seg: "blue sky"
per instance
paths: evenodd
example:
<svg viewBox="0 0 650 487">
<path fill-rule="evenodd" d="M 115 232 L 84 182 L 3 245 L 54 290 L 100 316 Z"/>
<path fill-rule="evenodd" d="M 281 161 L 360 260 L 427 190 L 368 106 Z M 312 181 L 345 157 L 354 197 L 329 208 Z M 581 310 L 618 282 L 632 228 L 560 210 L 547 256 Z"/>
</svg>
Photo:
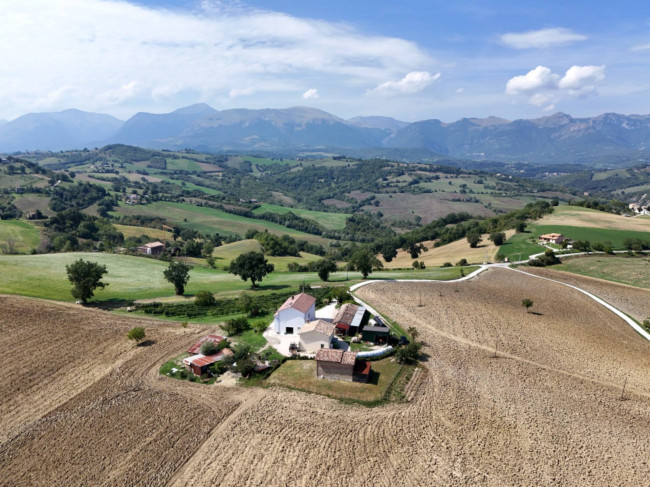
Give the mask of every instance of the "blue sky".
<svg viewBox="0 0 650 487">
<path fill-rule="evenodd" d="M 25 113 L 62 110 L 68 108 L 107 113 L 125 119 L 140 111 L 160 113 L 202 101 L 216 108 L 280 108 L 301 105 L 317 107 L 346 119 L 358 115 L 385 115 L 408 121 L 435 118 L 450 122 L 463 117 L 535 118 L 560 111 L 576 116 L 591 116 L 606 112 L 650 114 L 650 11 L 643 2 L 574 1 L 570 2 L 442 1 L 330 0 L 326 2 L 301 1 L 131 0 L 4 0 L 0 18 L 0 117 L 9 120 Z"/>
</svg>

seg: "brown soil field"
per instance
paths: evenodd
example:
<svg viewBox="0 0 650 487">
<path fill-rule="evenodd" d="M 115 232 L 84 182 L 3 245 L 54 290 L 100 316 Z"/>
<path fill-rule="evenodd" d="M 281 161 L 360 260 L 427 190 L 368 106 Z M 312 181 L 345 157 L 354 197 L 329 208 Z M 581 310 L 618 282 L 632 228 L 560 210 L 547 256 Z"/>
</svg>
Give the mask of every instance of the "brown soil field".
<svg viewBox="0 0 650 487">
<path fill-rule="evenodd" d="M 471 248 L 466 239 L 459 240 L 437 248 L 434 245 L 435 241 L 428 241 L 422 242 L 428 249 L 428 251 L 421 253 L 417 259 L 412 259 L 409 253 L 402 250 L 398 250 L 398 255 L 388 264 L 381 255 L 377 255 L 384 267 L 388 269 L 411 268 L 414 260 L 423 261 L 427 267 L 438 267 L 449 261 L 454 266 L 460 259 L 465 258 L 471 264 L 481 264 L 484 262 L 486 255 L 489 262 L 495 262 L 495 258 L 500 248 L 488 240 L 489 234 L 483 234 L 482 241 L 477 248 Z M 506 238 L 510 238 L 515 232 L 513 229 L 506 232 Z"/>
<path fill-rule="evenodd" d="M 524 268 L 525 272 L 560 281 L 572 285 L 576 286 L 597 296 L 604 300 L 638 321 L 642 321 L 650 316 L 650 290 L 624 284 L 614 282 L 557 270 L 550 268 L 532 268 Z"/>
<path fill-rule="evenodd" d="M 416 326 L 425 345 L 424 369 L 407 389 L 412 400 L 369 409 L 312 394 L 275 387 L 267 389 L 197 385 L 157 376 L 157 367 L 198 336 L 198 328 L 184 330 L 177 325 L 144 323 L 155 344 L 137 348 L 125 342 L 124 333 L 136 321 L 99 312 L 17 298 L 0 297 L 3 340 L 1 346 L 4 368 L 18 374 L 18 380 L 0 380 L 2 431 L 11 430 L 0 441 L 1 485 L 75 485 L 322 486 L 534 485 L 646 485 L 650 469 L 650 345 L 616 316 L 577 291 L 512 270 L 493 269 L 465 282 L 376 283 L 358 289 L 357 295 L 404 326 Z M 24 370 L 16 366 L 15 355 L 38 348 L 38 357 Z M 35 402 L 27 396 L 47 388 L 64 392 L 47 408 L 48 393 Z M 58 371 L 67 360 L 77 360 L 73 374 Z M 531 314 L 520 305 L 523 298 L 535 300 Z M 50 377 L 60 374 L 59 388 L 49 387 Z M 25 411 L 5 420 L 5 411 Z M 625 400 L 620 400 L 622 384 L 627 379 Z M 60 364 L 45 373 L 41 368 L 51 363 Z M 498 359 L 492 356 L 498 339 Z M 418 308 L 420 294 L 425 305 Z"/>
</svg>

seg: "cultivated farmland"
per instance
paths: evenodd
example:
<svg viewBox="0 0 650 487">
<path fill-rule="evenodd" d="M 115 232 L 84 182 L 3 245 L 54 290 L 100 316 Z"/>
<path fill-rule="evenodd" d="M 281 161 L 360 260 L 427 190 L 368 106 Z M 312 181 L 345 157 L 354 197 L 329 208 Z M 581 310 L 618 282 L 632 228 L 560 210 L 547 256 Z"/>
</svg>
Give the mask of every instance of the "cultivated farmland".
<svg viewBox="0 0 650 487">
<path fill-rule="evenodd" d="M 577 291 L 515 271 L 495 269 L 462 283 L 376 283 L 360 288 L 356 294 L 404 326 L 416 326 L 425 344 L 424 372 L 409 388 L 411 401 L 369 409 L 316 395 L 283 389 L 229 388 L 171 380 L 157 374 L 157 367 L 183 350 L 198 334 L 195 328 L 182 329 L 178 325 L 147 322 L 147 333 L 156 343 L 137 349 L 126 343 L 124 332 L 139 322 L 62 305 L 46 304 L 22 298 L 0 298 L 7 313 L 1 316 L 3 370 L 9 370 L 25 344 L 43 351 L 20 372 L 19 380 L 0 379 L 0 401 L 4 435 L 0 441 L 1 484 L 125 485 L 129 484 L 214 486 L 265 485 L 391 486 L 398 482 L 404 485 L 645 485 L 650 471 L 646 458 L 650 452 L 650 345 L 617 317 Z M 51 390 L 59 392 L 53 405 L 41 400 L 33 409 L 32 390 L 46 398 Z M 521 305 L 522 297 L 535 300 L 530 314 Z M 621 401 L 621 386 L 627 377 L 626 400 Z M 43 355 L 50 357 L 42 371 Z M 54 381 L 38 381 L 39 374 Z"/>
</svg>

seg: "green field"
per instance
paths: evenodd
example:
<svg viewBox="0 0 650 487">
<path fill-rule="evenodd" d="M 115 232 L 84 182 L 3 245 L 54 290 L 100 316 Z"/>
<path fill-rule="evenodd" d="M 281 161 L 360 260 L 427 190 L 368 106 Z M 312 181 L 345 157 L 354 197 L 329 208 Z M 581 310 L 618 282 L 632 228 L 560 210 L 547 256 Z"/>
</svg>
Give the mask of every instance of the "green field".
<svg viewBox="0 0 650 487">
<path fill-rule="evenodd" d="M 643 288 L 650 289 L 650 258 L 646 256 L 642 257 L 630 257 L 599 255 L 580 257 L 575 257 L 564 259 L 562 264 L 553 266 L 553 269 L 565 271 L 587 276 L 621 283 Z"/>
<path fill-rule="evenodd" d="M 231 243 L 215 248 L 213 254 L 219 267 L 224 267 L 241 254 L 252 251 L 261 252 L 261 244 L 256 240 L 250 239 Z M 312 254 L 301 252 L 300 257 L 290 256 L 277 257 L 271 256 L 267 256 L 267 260 L 274 265 L 276 271 L 287 271 L 288 264 L 292 262 L 296 262 L 302 265 L 305 265 L 310 262 L 320 260 L 322 257 Z"/>
<path fill-rule="evenodd" d="M 130 206 L 120 206 L 118 211 L 112 214 L 153 216 L 166 219 L 171 224 L 191 228 L 203 233 L 219 233 L 223 235 L 231 234 L 244 235 L 249 228 L 261 231 L 267 230 L 272 233 L 278 235 L 287 234 L 295 238 L 319 244 L 327 245 L 329 241 L 321 237 L 290 229 L 275 223 L 236 215 L 212 208 L 195 206 L 188 203 L 156 202 L 148 205 Z"/>
<path fill-rule="evenodd" d="M 9 247 L 13 246 L 14 253 L 26 253 L 33 249 L 37 248 L 40 242 L 40 232 L 34 225 L 26 221 L 12 220 L 0 221 L 0 253 L 9 253 L 10 249 Z"/>
<path fill-rule="evenodd" d="M 163 270 L 169 265 L 165 262 L 149 258 L 103 253 L 60 253 L 56 254 L 22 255 L 0 255 L 0 293 L 21 295 L 66 301 L 75 301 L 70 292 L 71 286 L 67 279 L 65 266 L 80 258 L 106 265 L 108 272 L 103 281 L 109 284 L 104 290 L 97 290 L 94 299 L 98 301 L 151 299 L 158 298 L 187 299 L 174 297 L 174 287 L 163 278 Z M 190 273 L 190 280 L 186 288 L 186 295 L 191 296 L 200 290 L 208 290 L 220 297 L 230 297 L 250 288 L 250 282 L 220 270 L 195 266 Z M 253 293 L 265 293 L 283 290 L 295 290 L 303 281 L 315 286 L 328 285 L 321 281 L 315 273 L 300 273 L 274 272 L 264 278 L 259 289 Z M 384 271 L 372 273 L 371 279 L 423 279 L 446 280 L 457 278 L 460 274 L 460 268 L 436 268 L 416 271 Z M 330 276 L 330 285 L 351 285 L 362 280 L 358 272 L 336 272 Z M 476 268 L 465 268 L 467 274 Z"/>
<path fill-rule="evenodd" d="M 278 385 L 340 399 L 352 400 L 370 403 L 380 401 L 384 398 L 385 393 L 402 366 L 396 362 L 394 358 L 388 358 L 371 362 L 372 371 L 369 383 L 365 384 L 361 383 L 336 380 L 320 379 L 316 376 L 316 362 L 312 360 L 288 360 L 283 364 L 271 375 L 267 381 L 270 385 Z"/>
<path fill-rule="evenodd" d="M 339 230 L 344 228 L 346 219 L 351 215 L 343 213 L 334 213 L 317 211 L 286 207 L 277 205 L 263 204 L 253 212 L 256 214 L 261 214 L 266 212 L 270 212 L 283 214 L 291 212 L 303 218 L 314 220 L 327 230 Z"/>
</svg>

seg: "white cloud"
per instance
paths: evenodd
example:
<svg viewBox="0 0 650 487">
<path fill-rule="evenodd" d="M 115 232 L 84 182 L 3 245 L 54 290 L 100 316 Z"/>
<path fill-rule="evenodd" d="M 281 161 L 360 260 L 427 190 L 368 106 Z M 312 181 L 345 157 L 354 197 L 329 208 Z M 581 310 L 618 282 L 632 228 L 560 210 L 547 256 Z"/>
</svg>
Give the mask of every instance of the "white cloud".
<svg viewBox="0 0 650 487">
<path fill-rule="evenodd" d="M 560 80 L 558 84 L 558 88 L 567 90 L 574 95 L 580 95 L 596 91 L 596 83 L 605 79 L 605 66 L 572 66 Z"/>
<path fill-rule="evenodd" d="M 368 92 L 387 96 L 391 95 L 408 94 L 418 93 L 440 78 L 440 72 L 433 75 L 425 71 L 413 71 L 415 72 L 410 72 L 399 81 L 389 81 L 382 83 L 375 88 Z"/>
<path fill-rule="evenodd" d="M 528 103 L 546 110 L 553 110 L 558 102 L 567 97 L 582 97 L 596 93 L 596 84 L 605 79 L 605 66 L 580 66 L 574 65 L 568 69 L 562 77 L 552 72 L 548 67 L 538 66 L 524 75 L 516 76 L 510 79 L 506 84 L 505 94 L 514 96 L 521 95 L 528 97 Z"/>
<path fill-rule="evenodd" d="M 633 46 L 629 49 L 634 52 L 650 50 L 650 44 L 642 44 L 644 45 L 639 45 Z"/>
<path fill-rule="evenodd" d="M 563 28 L 547 28 L 544 29 L 519 33 L 507 33 L 500 36 L 500 40 L 505 45 L 517 49 L 546 48 L 553 47 L 573 42 L 587 40 L 586 36 L 575 33 L 569 29 Z"/>
<path fill-rule="evenodd" d="M 305 100 L 315 99 L 319 98 L 318 90 L 316 89 L 309 89 L 303 93 L 302 98 Z"/>
<path fill-rule="evenodd" d="M 560 77 L 557 75 L 552 73 L 549 68 L 542 66 L 538 66 L 524 75 L 512 77 L 506 84 L 506 94 L 515 95 L 531 92 L 542 89 L 553 89 Z"/>
<path fill-rule="evenodd" d="M 233 97 L 248 95 L 258 96 L 258 104 L 288 106 L 295 97 L 295 86 L 324 78 L 330 91 L 359 96 L 365 89 L 432 63 L 431 58 L 414 43 L 398 38 L 363 34 L 346 25 L 302 18 L 244 7 L 238 2 L 205 2 L 195 11 L 155 9 L 118 0 L 3 0 L 0 14 L 0 58 L 5 69 L 0 70 L 0 116 L 14 116 L 30 111 L 76 108 L 129 115 L 143 109 L 160 112 L 175 108 L 182 102 L 230 103 Z M 395 85 L 406 93 L 427 83 L 426 77 L 418 81 L 410 78 Z"/>
</svg>

